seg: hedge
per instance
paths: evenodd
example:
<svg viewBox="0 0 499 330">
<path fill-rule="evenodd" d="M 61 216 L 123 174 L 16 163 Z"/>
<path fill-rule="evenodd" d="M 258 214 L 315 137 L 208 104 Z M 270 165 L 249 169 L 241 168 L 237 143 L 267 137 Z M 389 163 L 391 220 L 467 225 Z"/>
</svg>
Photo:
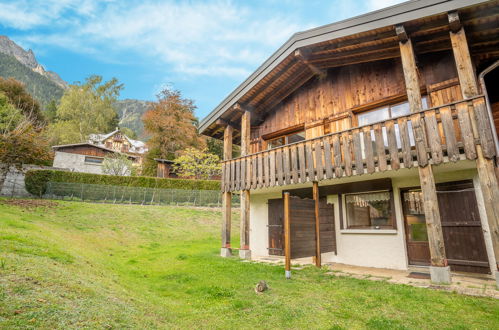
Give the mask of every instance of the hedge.
<svg viewBox="0 0 499 330">
<path fill-rule="evenodd" d="M 220 181 L 212 180 L 199 180 L 183 179 L 161 178 L 134 176 L 116 176 L 64 171 L 52 170 L 29 170 L 26 174 L 25 179 L 25 183 L 27 191 L 36 196 L 41 196 L 46 192 L 48 182 L 63 182 L 74 183 L 97 184 L 152 188 L 171 189 L 200 190 L 220 190 Z"/>
</svg>

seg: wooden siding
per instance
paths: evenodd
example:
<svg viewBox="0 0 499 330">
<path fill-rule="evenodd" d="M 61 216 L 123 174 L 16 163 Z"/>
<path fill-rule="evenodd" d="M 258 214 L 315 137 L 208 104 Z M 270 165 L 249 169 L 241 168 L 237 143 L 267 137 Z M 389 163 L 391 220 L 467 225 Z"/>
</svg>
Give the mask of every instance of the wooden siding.
<svg viewBox="0 0 499 330">
<path fill-rule="evenodd" d="M 480 144 L 485 156 L 489 159 L 495 156 L 492 133 L 483 95 L 475 98 L 430 109 L 417 113 L 331 134 L 227 161 L 223 162 L 223 170 L 226 175 L 222 183 L 222 191 L 232 191 L 277 186 L 336 178 L 340 177 L 422 166 L 430 164 L 437 165 L 444 162 L 455 162 L 461 159 L 477 159 L 476 144 Z M 471 119 L 477 126 L 477 136 L 473 136 Z M 241 170 L 243 162 L 246 166 Z"/>
<path fill-rule="evenodd" d="M 387 104 L 405 101 L 406 95 L 402 66 L 399 58 L 388 60 L 359 64 L 330 69 L 326 77 L 313 79 L 299 89 L 268 113 L 261 125 L 251 128 L 251 153 L 262 151 L 265 145 L 262 138 L 267 135 L 278 135 L 278 131 L 285 131 L 291 127 L 304 127 L 307 139 L 313 138 L 351 128 L 356 124 L 355 113 L 374 108 Z M 457 74 L 451 52 L 445 51 L 420 57 L 422 89 L 433 91 L 430 102 L 431 107 L 457 101 L 462 99 L 457 78 Z"/>
<path fill-rule="evenodd" d="M 79 154 L 89 156 L 100 157 L 104 157 L 114 152 L 110 151 L 107 151 L 98 147 L 89 145 L 83 145 L 81 146 L 72 146 L 56 148 L 58 149 L 56 151 L 68 153 Z"/>
</svg>

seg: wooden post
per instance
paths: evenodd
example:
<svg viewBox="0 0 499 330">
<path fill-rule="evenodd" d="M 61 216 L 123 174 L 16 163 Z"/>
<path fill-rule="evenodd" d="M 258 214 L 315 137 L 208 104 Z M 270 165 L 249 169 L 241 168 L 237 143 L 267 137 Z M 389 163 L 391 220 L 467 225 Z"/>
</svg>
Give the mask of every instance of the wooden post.
<svg viewBox="0 0 499 330">
<path fill-rule="evenodd" d="M 290 193 L 285 191 L 284 196 L 284 238 L 285 260 L 285 276 L 288 280 L 291 276 L 291 253 L 290 230 Z"/>
<path fill-rule="evenodd" d="M 221 257 L 228 257 L 232 255 L 230 239 L 231 233 L 231 208 L 232 192 L 224 192 L 222 198 L 222 238 Z M 224 161 L 228 160 L 232 158 L 232 147 L 233 129 L 231 125 L 227 125 L 224 132 Z"/>
<path fill-rule="evenodd" d="M 318 182 L 314 181 L 313 184 L 313 196 L 315 207 L 315 244 L 316 248 L 315 259 L 315 263 L 316 267 L 321 267 L 321 258 L 320 235 L 320 229 L 319 206 L 319 191 Z"/>
<path fill-rule="evenodd" d="M 245 259 L 251 259 L 251 252 L 249 248 L 250 203 L 250 190 L 242 190 L 241 193 L 241 214 L 240 237 L 240 247 L 239 254 L 240 258 Z M 241 156 L 245 156 L 249 154 L 250 142 L 250 111 L 244 111 L 241 120 Z M 247 177 L 245 173 L 241 173 L 241 176 Z M 248 171 L 249 167 L 245 170 Z"/>
<path fill-rule="evenodd" d="M 489 226 L 496 263 L 495 267 L 496 275 L 496 282 L 499 288 L 499 186 L 495 170 L 494 160 L 484 157 L 482 146 L 477 143 L 477 160 L 476 160 L 478 176 L 483 197 L 487 220 Z M 462 93 L 465 98 L 473 97 L 478 95 L 478 86 L 471 59 L 464 29 L 459 21 L 459 17 L 457 12 L 451 12 L 449 15 L 449 24 L 454 25 L 454 29 L 451 29 L 450 34 L 451 41 Z M 478 137 L 478 133 L 475 113 L 472 108 L 471 119 L 474 138 Z"/>
<path fill-rule="evenodd" d="M 450 282 L 450 270 L 447 265 L 441 221 L 432 166 L 428 164 L 424 167 L 418 166 L 421 187 L 424 201 L 424 209 L 431 259 L 430 273 L 432 281 L 439 283 L 446 283 Z M 408 101 L 411 112 L 418 112 L 422 110 L 421 94 L 419 84 L 419 79 L 416 62 L 411 40 L 408 36 L 403 26 L 400 25 L 395 28 L 399 38 L 399 43 Z"/>
</svg>

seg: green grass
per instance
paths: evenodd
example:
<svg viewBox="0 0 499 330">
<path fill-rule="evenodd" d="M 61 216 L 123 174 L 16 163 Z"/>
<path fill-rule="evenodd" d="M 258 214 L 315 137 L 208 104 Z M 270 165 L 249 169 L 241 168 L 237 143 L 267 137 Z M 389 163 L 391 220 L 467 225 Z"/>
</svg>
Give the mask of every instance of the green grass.
<svg viewBox="0 0 499 330">
<path fill-rule="evenodd" d="M 334 277 L 310 266 L 294 272 L 292 280 L 285 280 L 282 266 L 242 262 L 235 258 L 225 259 L 218 257 L 221 212 L 217 211 L 177 207 L 131 206 L 60 202 L 57 207 L 26 210 L 20 207 L 0 204 L 0 328 L 249 328 L 367 328 L 371 329 L 440 328 L 456 329 L 499 328 L 499 302 L 493 299 L 473 297 L 383 282 Z M 255 294 L 254 287 L 259 280 L 266 280 L 271 289 L 263 294 Z M 238 231 L 235 227 L 233 241 L 237 245 Z M 235 213 L 234 225 L 239 221 Z"/>
</svg>

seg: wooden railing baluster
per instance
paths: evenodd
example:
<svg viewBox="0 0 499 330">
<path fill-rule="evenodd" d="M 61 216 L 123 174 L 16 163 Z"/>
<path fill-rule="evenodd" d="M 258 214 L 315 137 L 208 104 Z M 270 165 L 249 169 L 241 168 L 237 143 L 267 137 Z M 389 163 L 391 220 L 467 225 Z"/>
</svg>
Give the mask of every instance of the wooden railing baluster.
<svg viewBox="0 0 499 330">
<path fill-rule="evenodd" d="M 424 167 L 429 164 L 437 165 L 443 162 L 456 162 L 464 156 L 471 161 L 477 158 L 477 143 L 482 146 L 484 157 L 493 158 L 496 152 L 492 137 L 492 132 L 483 96 L 474 98 L 418 112 L 366 126 L 354 128 L 291 144 L 222 162 L 221 191 L 226 192 L 262 188 L 317 181 L 367 173 L 371 174 L 388 170 L 388 158 L 391 170 L 399 170 L 401 159 L 406 169 L 415 166 Z M 476 122 L 476 137 L 473 132 L 472 119 Z M 444 159 L 444 151 L 448 157 Z"/>
</svg>

